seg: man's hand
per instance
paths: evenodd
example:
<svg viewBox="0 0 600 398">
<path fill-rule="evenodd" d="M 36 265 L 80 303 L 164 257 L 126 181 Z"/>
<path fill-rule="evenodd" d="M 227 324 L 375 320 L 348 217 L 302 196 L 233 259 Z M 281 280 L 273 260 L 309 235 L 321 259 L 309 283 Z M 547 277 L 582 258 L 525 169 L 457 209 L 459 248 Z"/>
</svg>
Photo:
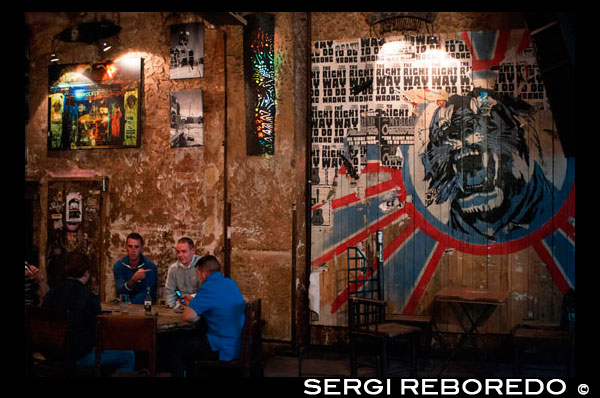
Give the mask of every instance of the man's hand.
<svg viewBox="0 0 600 398">
<path fill-rule="evenodd" d="M 182 298 L 184 301 L 182 304 L 186 306 L 188 306 L 191 301 L 193 298 L 193 296 L 189 294 L 184 294 L 183 293 Z M 178 301 L 181 302 L 181 299 Z"/>
<path fill-rule="evenodd" d="M 25 268 L 25 275 L 29 277 L 30 279 L 34 279 L 39 281 L 43 281 L 44 280 L 43 276 L 40 271 L 36 266 L 32 265 L 28 265 L 28 268 Z"/>
<path fill-rule="evenodd" d="M 186 322 L 190 323 L 194 323 L 200 319 L 200 318 L 196 312 L 190 307 L 186 306 L 183 312 L 182 317 L 183 321 Z"/>
<path fill-rule="evenodd" d="M 129 281 L 128 285 L 132 286 L 135 283 L 141 282 L 141 280 L 145 279 L 146 273 L 152 271 L 151 269 L 138 269 L 133 275 Z"/>
</svg>

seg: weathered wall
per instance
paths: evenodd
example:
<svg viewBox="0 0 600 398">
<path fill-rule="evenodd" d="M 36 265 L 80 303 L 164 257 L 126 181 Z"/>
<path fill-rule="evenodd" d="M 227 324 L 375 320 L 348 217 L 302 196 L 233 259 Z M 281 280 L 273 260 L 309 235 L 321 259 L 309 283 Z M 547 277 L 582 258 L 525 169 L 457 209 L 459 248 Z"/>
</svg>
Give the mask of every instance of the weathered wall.
<svg viewBox="0 0 600 398">
<path fill-rule="evenodd" d="M 247 156 L 245 142 L 245 105 L 243 93 L 239 88 L 244 86 L 242 38 L 242 27 L 227 28 L 229 109 L 228 116 L 228 199 L 231 204 L 232 277 L 238 281 L 243 291 L 251 291 L 254 296 L 263 298 L 263 317 L 266 321 L 265 335 L 287 340 L 292 337 L 292 288 L 294 279 L 299 278 L 299 286 L 303 285 L 305 262 L 304 249 L 298 248 L 296 256 L 292 248 L 293 240 L 292 231 L 295 227 L 299 238 L 295 243 L 304 248 L 305 177 L 306 97 L 306 60 L 305 51 L 306 35 L 304 14 L 294 13 L 277 13 L 275 20 L 275 65 L 276 87 L 275 154 L 271 156 Z M 298 265 L 295 271 L 292 266 L 293 262 Z M 297 216 L 294 222 L 294 208 Z"/>
<path fill-rule="evenodd" d="M 195 240 L 198 254 L 213 253 L 223 259 L 224 159 L 225 75 L 223 30 L 204 28 L 205 76 L 197 79 L 169 80 L 169 26 L 178 23 L 197 22 L 201 19 L 193 14 L 173 15 L 166 13 L 125 13 L 100 15 L 117 21 L 122 28 L 118 46 L 110 56 L 114 59 L 129 52 L 137 52 L 143 59 L 142 143 L 140 148 L 48 152 L 46 148 L 47 116 L 47 61 L 52 37 L 73 23 L 93 20 L 97 15 L 74 13 L 28 13 L 25 20 L 31 26 L 30 122 L 27 128 L 28 157 L 26 179 L 41 181 L 42 209 L 46 208 L 45 190 L 50 177 L 107 176 L 110 183 L 105 203 L 103 270 L 103 294 L 107 300 L 115 297 L 111 263 L 124 254 L 124 237 L 131 231 L 139 231 L 146 240 L 146 253 L 159 266 L 159 284 L 164 283 L 167 267 L 175 259 L 173 247 L 177 239 L 186 235 Z M 292 184 L 286 187 L 293 151 L 288 141 L 293 135 L 293 116 L 290 86 L 284 78 L 278 87 L 281 99 L 276 155 L 269 159 L 259 157 L 246 159 L 244 144 L 244 98 L 241 62 L 241 28 L 230 30 L 231 53 L 230 112 L 232 136 L 230 140 L 234 232 L 233 239 L 244 251 L 233 253 L 231 271 L 247 298 L 263 297 L 268 328 L 265 337 L 289 339 L 289 329 L 284 320 L 290 316 L 290 277 L 281 278 L 290 268 L 290 226 L 289 217 L 294 189 Z M 202 88 L 204 96 L 205 146 L 171 149 L 169 145 L 169 92 Z M 92 45 L 76 43 L 59 43 L 61 63 L 99 61 L 101 56 Z M 278 23 L 279 72 L 288 77 L 291 62 L 288 58 L 290 29 L 289 22 Z M 277 289 L 287 300 L 269 298 L 271 280 L 278 281 Z M 260 223 L 247 214 L 248 209 L 261 207 Z M 42 263 L 47 259 L 42 246 Z M 281 318 L 281 324 L 268 321 Z"/>
<path fill-rule="evenodd" d="M 103 293 L 105 300 L 115 297 L 111 264 L 124 253 L 124 238 L 132 229 L 139 232 L 147 239 L 146 252 L 159 266 L 159 284 L 164 283 L 167 267 L 175 258 L 173 247 L 179 237 L 187 235 L 196 240 L 199 254 L 214 253 L 222 259 L 225 240 L 223 216 L 225 203 L 231 203 L 231 273 L 247 299 L 262 297 L 266 339 L 289 340 L 304 327 L 307 304 L 305 300 L 306 234 L 306 172 L 307 62 L 306 45 L 313 40 L 338 40 L 370 36 L 365 19 L 368 13 L 311 13 L 309 33 L 305 13 L 275 13 L 275 39 L 277 100 L 275 155 L 270 157 L 248 157 L 245 146 L 245 119 L 242 59 L 242 27 L 236 26 L 204 30 L 205 77 L 197 79 L 169 80 L 169 25 L 201 20 L 192 13 L 129 13 L 84 14 L 74 13 L 26 13 L 26 22 L 31 28 L 29 90 L 30 121 L 26 127 L 28 153 L 25 179 L 40 181 L 41 220 L 47 217 L 47 183 L 51 177 L 108 177 L 109 189 L 104 201 L 103 248 Z M 113 58 L 133 50 L 144 59 L 144 93 L 142 111 L 142 142 L 140 148 L 48 152 L 46 148 L 48 63 L 52 37 L 74 23 L 104 17 L 117 21 L 122 28 Z M 201 88 L 204 92 L 205 146 L 173 149 L 169 148 L 169 91 Z M 435 24 L 435 32 L 524 28 L 520 13 L 440 13 Z M 103 56 L 87 44 L 60 43 L 61 63 L 100 61 Z M 44 245 L 46 227 L 43 221 L 40 225 L 41 265 L 47 260 Z M 324 336 L 322 341 L 332 341 L 331 336 Z M 227 169 L 227 190 L 223 187 Z M 291 326 L 296 317 L 296 330 Z"/>
<path fill-rule="evenodd" d="M 247 300 L 260 296 L 263 300 L 263 317 L 266 321 L 265 338 L 289 340 L 291 336 L 291 216 L 294 203 L 304 215 L 302 184 L 298 187 L 295 178 L 304 176 L 303 149 L 297 150 L 297 127 L 294 95 L 293 18 L 291 14 L 278 14 L 276 18 L 277 104 L 275 156 L 269 157 L 247 157 L 245 150 L 245 118 L 241 27 L 214 28 L 204 27 L 205 76 L 197 79 L 169 80 L 169 28 L 172 24 L 202 21 L 192 13 L 173 15 L 169 13 L 133 13 L 95 14 L 77 13 L 26 13 L 26 22 L 31 28 L 30 55 L 30 121 L 27 127 L 28 158 L 25 179 L 41 181 L 41 207 L 45 214 L 47 182 L 51 177 L 108 177 L 109 189 L 105 200 L 104 237 L 102 263 L 102 296 L 108 300 L 114 298 L 113 262 L 124 254 L 124 238 L 131 231 L 139 231 L 146 240 L 146 254 L 158 264 L 160 285 L 164 284 L 168 265 L 175 260 L 174 245 L 179 237 L 188 236 L 195 240 L 198 254 L 214 253 L 223 260 L 224 232 L 223 217 L 225 196 L 224 182 L 225 94 L 225 58 L 227 58 L 229 182 L 229 200 L 232 210 L 232 235 L 231 276 L 235 278 Z M 118 45 L 110 56 L 114 59 L 129 52 L 137 52 L 143 59 L 142 143 L 141 148 L 63 151 L 50 152 L 46 150 L 48 63 L 52 37 L 74 23 L 91 21 L 102 16 L 115 21 L 122 27 Z M 204 97 L 205 146 L 171 149 L 169 143 L 169 92 L 202 88 Z M 61 63 L 100 61 L 102 56 L 91 45 L 76 43 L 59 43 Z M 41 264 L 47 260 L 42 236 Z M 225 32 L 227 36 L 227 57 L 224 52 Z M 42 225 L 41 235 L 45 237 L 46 227 Z"/>
</svg>

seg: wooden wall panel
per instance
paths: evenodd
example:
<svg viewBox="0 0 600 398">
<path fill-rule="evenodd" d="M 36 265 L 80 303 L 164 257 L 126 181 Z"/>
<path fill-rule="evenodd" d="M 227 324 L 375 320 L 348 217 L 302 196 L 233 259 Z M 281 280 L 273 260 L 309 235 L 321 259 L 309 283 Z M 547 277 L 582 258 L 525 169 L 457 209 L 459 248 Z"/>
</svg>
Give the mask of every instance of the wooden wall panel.
<svg viewBox="0 0 600 398">
<path fill-rule="evenodd" d="M 447 285 L 507 290 L 508 301 L 492 314 L 480 331 L 488 333 L 506 333 L 525 317 L 555 322 L 560 313 L 560 298 L 567 288 L 574 287 L 574 232 L 574 160 L 565 159 L 554 129 L 551 114 L 528 33 L 522 29 L 386 37 L 384 43 L 368 38 L 313 41 L 312 153 L 345 153 L 354 168 L 313 155 L 313 175 L 335 176 L 327 197 L 313 195 L 312 209 L 330 208 L 328 225 L 312 227 L 312 266 L 322 268 L 320 291 L 321 313 L 333 314 L 346 311 L 342 257 L 334 256 L 349 246 L 366 247 L 365 253 L 375 262 L 375 250 L 370 250 L 377 229 L 384 232 L 384 284 L 389 313 L 435 313 L 441 331 L 458 331 L 455 315 L 448 306 L 435 304 L 435 293 Z M 343 141 L 327 141 L 328 112 L 333 112 L 333 123 L 340 127 L 333 136 L 343 136 Z M 314 325 L 343 326 L 342 317 L 327 316 L 312 320 Z M 358 109 L 357 124 L 344 115 Z M 396 154 L 402 161 L 390 164 L 390 154 Z M 360 55 L 378 53 L 374 59 Z M 363 87 L 361 92 L 351 92 L 355 87 Z"/>
</svg>

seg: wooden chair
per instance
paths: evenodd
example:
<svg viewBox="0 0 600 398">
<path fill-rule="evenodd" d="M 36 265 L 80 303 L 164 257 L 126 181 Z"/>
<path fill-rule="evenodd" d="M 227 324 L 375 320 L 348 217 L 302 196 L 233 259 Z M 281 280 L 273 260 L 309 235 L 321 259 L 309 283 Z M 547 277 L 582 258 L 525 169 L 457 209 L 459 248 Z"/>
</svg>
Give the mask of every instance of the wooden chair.
<svg viewBox="0 0 600 398">
<path fill-rule="evenodd" d="M 245 312 L 245 320 L 242 332 L 240 359 L 231 361 L 205 360 L 194 360 L 191 376 L 203 376 L 211 374 L 215 371 L 240 371 L 244 377 L 256 376 L 260 377 L 264 377 L 264 369 L 262 349 L 262 331 L 261 308 L 261 299 L 246 303 Z"/>
<path fill-rule="evenodd" d="M 575 303 L 576 295 L 574 289 L 569 289 L 563 294 L 560 323 L 551 323 L 532 320 L 524 320 L 512 330 L 512 339 L 514 351 L 514 373 L 518 375 L 522 375 L 523 367 L 522 352 L 526 349 L 530 350 L 535 349 L 545 351 L 557 351 L 562 355 L 562 359 L 569 377 L 574 377 L 575 315 Z"/>
<path fill-rule="evenodd" d="M 357 370 L 360 365 L 371 365 L 366 362 L 359 362 L 358 357 L 359 348 L 363 350 L 369 347 L 376 347 L 372 352 L 376 356 L 377 377 L 388 377 L 388 365 L 389 358 L 388 350 L 392 349 L 391 345 L 402 342 L 408 342 L 410 349 L 410 373 L 412 377 L 417 377 L 417 349 L 421 331 L 419 327 L 411 326 L 392 321 L 388 323 L 385 319 L 385 312 L 386 302 L 379 300 L 354 297 L 348 297 L 348 313 L 349 335 L 351 348 L 350 363 L 350 370 L 353 377 L 357 377 Z"/>
<path fill-rule="evenodd" d="M 521 376 L 523 373 L 525 362 L 522 355 L 525 350 L 550 351 L 557 351 L 562 354 L 563 360 L 568 376 L 573 376 L 573 346 L 574 334 L 567 330 L 562 329 L 559 324 L 555 324 L 532 321 L 524 321 L 512 330 L 512 337 L 514 360 L 513 371 L 515 375 Z"/>
<path fill-rule="evenodd" d="M 70 315 L 68 311 L 63 311 L 44 309 L 34 306 L 25 306 L 25 332 L 26 340 L 25 344 L 26 348 L 25 365 L 26 375 L 33 376 L 74 376 L 76 373 L 76 361 L 71 355 L 69 343 L 69 337 L 68 328 Z M 34 353 L 43 352 L 51 351 L 54 355 L 48 358 L 37 356 L 34 359 Z"/>
<path fill-rule="evenodd" d="M 157 375 L 157 367 L 156 363 L 157 351 L 157 316 L 115 315 L 97 315 L 96 344 L 95 373 L 97 377 L 101 375 L 101 355 L 104 350 L 129 350 L 145 352 L 149 353 L 149 376 L 153 377 Z"/>
</svg>

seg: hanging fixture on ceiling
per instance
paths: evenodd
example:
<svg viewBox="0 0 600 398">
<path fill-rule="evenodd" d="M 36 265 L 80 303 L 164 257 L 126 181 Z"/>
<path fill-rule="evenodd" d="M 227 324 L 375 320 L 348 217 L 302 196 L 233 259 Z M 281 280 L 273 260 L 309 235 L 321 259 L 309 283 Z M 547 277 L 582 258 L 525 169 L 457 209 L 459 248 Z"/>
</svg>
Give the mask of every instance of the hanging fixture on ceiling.
<svg viewBox="0 0 600 398">
<path fill-rule="evenodd" d="M 59 33 L 56 37 L 59 40 L 66 42 L 81 42 L 91 44 L 115 35 L 121 31 L 121 27 L 109 21 L 95 21 L 91 22 L 81 23 L 68 28 Z"/>
<path fill-rule="evenodd" d="M 69 42 L 73 43 L 78 42 L 89 44 L 96 44 L 102 54 L 108 51 L 112 48 L 112 44 L 107 39 L 118 34 L 122 28 L 114 23 L 109 21 L 104 20 L 102 21 L 97 21 L 81 23 L 72 26 L 58 33 L 52 40 L 52 48 L 49 60 L 52 63 L 58 62 L 60 58 L 56 48 L 57 41 L 62 42 Z"/>
<path fill-rule="evenodd" d="M 417 33 L 425 31 L 428 34 L 432 34 L 433 30 L 433 22 L 437 16 L 437 12 L 376 12 L 378 13 L 373 13 L 366 18 L 366 21 L 372 29 L 377 24 L 379 29 L 379 34 L 383 34 L 389 32 L 397 31 L 401 33 Z"/>
</svg>

